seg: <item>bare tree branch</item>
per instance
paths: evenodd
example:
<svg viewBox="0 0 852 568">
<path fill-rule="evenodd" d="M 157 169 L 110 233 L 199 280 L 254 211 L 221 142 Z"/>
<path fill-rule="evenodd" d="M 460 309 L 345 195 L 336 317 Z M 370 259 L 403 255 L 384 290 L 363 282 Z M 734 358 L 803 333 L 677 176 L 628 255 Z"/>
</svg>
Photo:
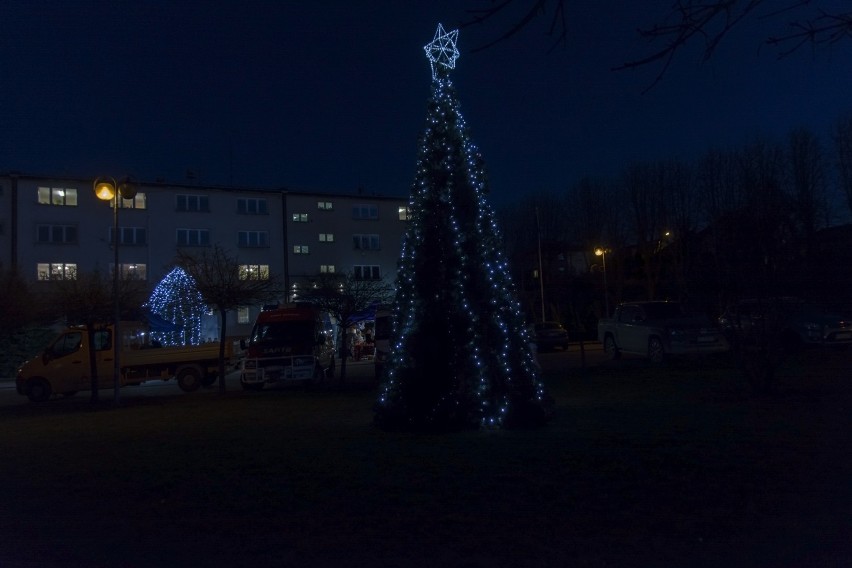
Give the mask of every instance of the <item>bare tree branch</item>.
<svg viewBox="0 0 852 568">
<path fill-rule="evenodd" d="M 336 273 L 334 274 L 321 274 L 312 279 L 314 285 L 304 294 L 304 299 L 315 305 L 335 318 L 340 326 L 337 341 L 341 359 L 341 367 L 338 377 L 341 383 L 346 380 L 346 361 L 347 357 L 345 339 L 346 330 L 353 322 L 353 316 L 368 309 L 374 303 L 387 303 L 391 299 L 393 292 L 393 287 L 384 280 L 367 280 L 358 278 L 352 273 Z"/>
<path fill-rule="evenodd" d="M 666 41 L 666 45 L 648 56 L 635 60 L 628 61 L 612 69 L 616 71 L 640 67 L 662 60 L 662 67 L 653 82 L 645 91 L 646 92 L 660 82 L 670 67 L 676 54 L 689 42 L 697 37 L 704 38 L 704 53 L 701 61 L 705 62 L 711 58 L 723 38 L 759 6 L 764 0 L 749 0 L 741 10 L 736 9 L 741 0 L 723 0 L 707 3 L 702 0 L 677 1 L 666 20 L 675 20 L 670 24 L 659 24 L 649 29 L 637 31 L 641 37 L 652 42 L 661 39 Z M 717 22 L 720 27 L 714 31 L 710 29 Z"/>
<path fill-rule="evenodd" d="M 471 50 L 472 53 L 483 51 L 511 38 L 528 26 L 531 22 L 541 15 L 547 12 L 548 0 L 505 0 L 489 8 L 468 10 L 467 13 L 472 15 L 472 19 L 461 23 L 461 28 L 484 23 L 498 15 L 511 6 L 529 2 L 529 7 L 519 18 L 515 18 L 513 22 L 507 30 L 497 38 Z M 555 7 L 550 23 L 548 35 L 552 36 L 555 30 L 559 30 L 559 34 L 550 50 L 554 49 L 559 43 L 563 43 L 567 37 L 567 28 L 564 13 L 564 0 L 554 0 Z"/>
<path fill-rule="evenodd" d="M 794 30 L 786 35 L 768 38 L 765 43 L 775 46 L 780 46 L 784 44 L 792 46 L 780 52 L 778 57 L 780 59 L 788 56 L 803 46 L 809 43 L 813 45 L 834 44 L 845 38 L 852 37 L 852 12 L 837 14 L 828 14 L 823 12 L 821 16 L 814 19 L 801 22 L 791 22 L 790 26 Z"/>
<path fill-rule="evenodd" d="M 765 0 L 675 0 L 669 11 L 660 22 L 648 28 L 637 28 L 638 36 L 652 44 L 662 42 L 661 46 L 647 55 L 626 61 L 611 70 L 618 71 L 659 64 L 660 68 L 646 92 L 658 84 L 670 69 L 676 56 L 684 47 L 697 41 L 704 43 L 700 62 L 706 62 L 712 58 L 720 45 L 735 28 L 742 27 L 746 21 L 790 18 L 787 33 L 771 36 L 762 42 L 780 49 L 778 58 L 784 58 L 808 44 L 813 46 L 831 44 L 852 37 L 852 11 L 827 11 L 816 7 L 817 0 L 787 0 L 783 5 Z M 548 52 L 567 40 L 566 5 L 570 0 L 503 0 L 492 3 L 492 7 L 467 10 L 472 19 L 461 23 L 461 27 L 486 24 L 494 27 L 499 18 L 509 19 L 504 32 L 496 38 L 471 50 L 476 52 L 488 49 L 513 37 L 544 15 L 550 13 L 549 7 L 553 7 L 549 20 L 548 36 L 558 35 Z M 513 11 L 512 7 L 525 8 L 522 12 Z"/>
<path fill-rule="evenodd" d="M 280 292 L 279 285 L 280 279 L 271 275 L 251 277 L 241 271 L 238 258 L 230 255 L 221 245 L 217 244 L 210 249 L 201 249 L 197 253 L 182 249 L 177 250 L 177 263 L 195 280 L 196 286 L 204 301 L 218 309 L 220 317 L 219 386 L 220 392 L 225 392 L 225 346 L 227 338 L 227 312 L 236 308 L 274 299 Z"/>
</svg>

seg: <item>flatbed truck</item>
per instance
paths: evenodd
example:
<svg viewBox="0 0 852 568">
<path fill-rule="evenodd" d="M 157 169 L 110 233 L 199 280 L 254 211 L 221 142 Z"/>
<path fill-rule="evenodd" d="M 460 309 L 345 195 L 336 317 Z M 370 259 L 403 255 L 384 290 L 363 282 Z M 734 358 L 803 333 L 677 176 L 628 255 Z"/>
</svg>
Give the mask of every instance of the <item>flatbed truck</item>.
<svg viewBox="0 0 852 568">
<path fill-rule="evenodd" d="M 124 322 L 121 326 L 119 386 L 138 385 L 146 381 L 175 379 L 179 387 L 186 392 L 191 392 L 206 384 L 212 384 L 218 376 L 219 342 L 207 343 L 195 346 L 162 347 L 151 341 L 147 328 L 138 323 Z M 69 396 L 92 388 L 89 335 L 85 326 L 70 326 L 61 331 L 41 354 L 23 363 L 16 372 L 16 391 L 34 402 L 43 402 L 60 395 Z M 115 387 L 115 349 L 112 325 L 93 330 L 98 389 L 110 389 Z M 234 352 L 232 343 L 228 342 L 225 349 L 226 368 L 230 367 Z"/>
</svg>

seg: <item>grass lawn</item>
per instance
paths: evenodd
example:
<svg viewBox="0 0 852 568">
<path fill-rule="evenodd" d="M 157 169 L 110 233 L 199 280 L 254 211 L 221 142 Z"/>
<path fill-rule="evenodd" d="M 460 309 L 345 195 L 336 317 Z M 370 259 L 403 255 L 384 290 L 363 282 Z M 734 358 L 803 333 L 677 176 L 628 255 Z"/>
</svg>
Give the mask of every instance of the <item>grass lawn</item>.
<svg viewBox="0 0 852 568">
<path fill-rule="evenodd" d="M 769 567 L 852 566 L 852 399 L 851 352 L 817 351 L 794 356 L 780 372 L 781 386 L 774 395 L 752 397 L 736 369 L 718 361 L 674 362 L 657 369 L 638 359 L 621 361 L 582 371 L 545 375 L 557 406 L 553 422 L 544 429 L 427 435 L 383 432 L 371 426 L 374 392 L 364 387 L 329 391 L 290 390 L 134 398 L 128 389 L 119 410 L 106 401 L 93 410 L 85 397 L 0 409 L 0 567 L 321 566 L 507 567 L 542 566 L 734 566 Z"/>
</svg>

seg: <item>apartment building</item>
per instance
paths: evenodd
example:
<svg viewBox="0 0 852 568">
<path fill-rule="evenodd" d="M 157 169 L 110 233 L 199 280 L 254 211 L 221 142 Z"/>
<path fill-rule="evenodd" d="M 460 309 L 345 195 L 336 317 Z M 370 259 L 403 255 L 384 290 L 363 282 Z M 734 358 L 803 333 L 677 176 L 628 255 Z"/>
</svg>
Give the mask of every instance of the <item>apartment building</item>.
<svg viewBox="0 0 852 568">
<path fill-rule="evenodd" d="M 119 265 L 122 274 L 132 274 L 146 281 L 151 291 L 173 267 L 176 250 L 220 245 L 237 257 L 245 274 L 280 275 L 288 291 L 283 301 L 289 300 L 321 273 L 353 273 L 357 278 L 394 280 L 407 216 L 407 198 L 354 194 L 332 194 L 263 189 L 138 182 L 133 199 L 119 199 L 118 216 Z M 77 271 L 114 270 L 115 258 L 112 246 L 114 229 L 113 202 L 99 200 L 93 191 L 95 178 L 56 177 L 0 173 L 0 268 L 15 268 L 26 278 L 36 282 L 75 277 Z M 247 333 L 260 306 L 247 306 L 238 311 L 229 327 L 236 335 Z"/>
</svg>

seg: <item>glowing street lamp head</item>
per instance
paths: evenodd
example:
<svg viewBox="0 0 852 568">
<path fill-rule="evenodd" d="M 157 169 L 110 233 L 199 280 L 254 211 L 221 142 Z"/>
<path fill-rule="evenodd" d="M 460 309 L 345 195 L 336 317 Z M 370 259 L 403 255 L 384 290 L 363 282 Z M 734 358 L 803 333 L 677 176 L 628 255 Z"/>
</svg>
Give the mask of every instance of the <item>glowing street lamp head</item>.
<svg viewBox="0 0 852 568">
<path fill-rule="evenodd" d="M 116 189 L 114 184 L 108 181 L 96 181 L 94 187 L 94 191 L 98 199 L 106 201 L 112 200 L 116 194 Z"/>
<path fill-rule="evenodd" d="M 130 178 L 126 178 L 123 182 L 117 183 L 111 178 L 103 179 L 99 178 L 93 183 L 94 192 L 98 199 L 106 201 L 112 200 L 119 195 L 125 199 L 132 199 L 137 193 L 136 187 L 131 183 Z"/>
<path fill-rule="evenodd" d="M 605 254 L 605 250 L 602 248 L 596 248 L 595 251 L 594 250 L 596 256 L 602 256 Z"/>
</svg>

